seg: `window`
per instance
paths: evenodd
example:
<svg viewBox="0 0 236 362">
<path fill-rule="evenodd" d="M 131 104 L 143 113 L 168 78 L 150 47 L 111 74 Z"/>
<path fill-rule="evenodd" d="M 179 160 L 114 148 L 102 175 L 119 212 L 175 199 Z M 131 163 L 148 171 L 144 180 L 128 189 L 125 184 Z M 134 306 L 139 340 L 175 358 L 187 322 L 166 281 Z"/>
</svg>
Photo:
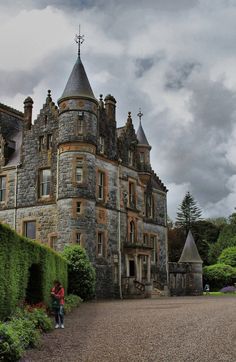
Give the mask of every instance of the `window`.
<svg viewBox="0 0 236 362">
<path fill-rule="evenodd" d="M 76 213 L 79 214 L 81 213 L 81 202 L 76 202 Z"/>
<path fill-rule="evenodd" d="M 99 145 L 100 153 L 102 153 L 103 154 L 105 150 L 105 142 L 104 137 L 100 136 L 99 139 Z"/>
<path fill-rule="evenodd" d="M 44 148 L 44 136 L 40 136 L 39 139 L 39 151 L 42 151 Z"/>
<path fill-rule="evenodd" d="M 83 134 L 84 128 L 83 130 L 84 126 L 84 112 L 80 111 L 79 112 L 77 122 L 77 133 L 79 134 Z"/>
<path fill-rule="evenodd" d="M 105 176 L 103 172 L 99 171 L 98 174 L 98 198 L 99 200 L 103 200 L 104 198 L 104 182 Z"/>
<path fill-rule="evenodd" d="M 47 150 L 51 149 L 52 147 L 52 134 L 48 134 L 47 137 Z"/>
<path fill-rule="evenodd" d="M 146 217 L 151 218 L 153 218 L 154 212 L 154 200 L 153 195 L 145 195 L 145 213 Z"/>
<path fill-rule="evenodd" d="M 104 256 L 104 237 L 103 233 L 101 233 L 99 232 L 97 236 L 97 255 L 100 256 Z"/>
<path fill-rule="evenodd" d="M 128 162 L 129 166 L 133 166 L 134 164 L 134 152 L 130 150 L 128 152 Z"/>
<path fill-rule="evenodd" d="M 39 193 L 40 197 L 48 196 L 50 195 L 51 187 L 51 170 L 49 169 L 45 169 L 40 171 L 40 191 Z"/>
<path fill-rule="evenodd" d="M 55 249 L 56 248 L 57 236 L 53 235 L 52 234 L 49 238 L 49 246 L 53 249 Z"/>
<path fill-rule="evenodd" d="M 144 152 L 140 152 L 140 163 L 144 163 L 145 161 L 145 156 Z"/>
<path fill-rule="evenodd" d="M 135 242 L 135 225 L 133 221 L 131 221 L 130 224 L 130 242 L 133 243 Z"/>
<path fill-rule="evenodd" d="M 81 233 L 80 232 L 76 232 L 75 238 L 75 242 L 80 245 L 81 243 Z"/>
<path fill-rule="evenodd" d="M 135 207 L 135 184 L 133 182 L 129 182 L 129 207 Z"/>
<path fill-rule="evenodd" d="M 28 221 L 24 222 L 24 232 L 23 230 L 24 236 L 25 236 L 32 239 L 36 239 L 36 221 L 34 220 L 32 221 Z"/>
<path fill-rule="evenodd" d="M 148 245 L 148 234 L 143 234 L 143 243 L 144 245 Z"/>
<path fill-rule="evenodd" d="M 81 159 L 77 159 L 76 162 L 76 182 L 78 183 L 82 183 L 83 181 L 83 160 Z"/>
<path fill-rule="evenodd" d="M 6 176 L 0 176 L 0 202 L 4 202 L 6 199 Z"/>
<path fill-rule="evenodd" d="M 47 124 L 48 120 L 48 116 L 46 114 L 44 118 L 45 126 Z"/>
</svg>

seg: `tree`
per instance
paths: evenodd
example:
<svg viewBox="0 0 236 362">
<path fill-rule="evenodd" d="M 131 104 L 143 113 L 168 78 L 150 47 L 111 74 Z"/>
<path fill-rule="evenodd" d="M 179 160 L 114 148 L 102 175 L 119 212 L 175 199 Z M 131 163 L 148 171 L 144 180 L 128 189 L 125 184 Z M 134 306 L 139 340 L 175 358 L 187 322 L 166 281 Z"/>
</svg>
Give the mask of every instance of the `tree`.
<svg viewBox="0 0 236 362">
<path fill-rule="evenodd" d="M 203 272 L 204 280 L 210 283 L 210 285 L 211 289 L 216 290 L 228 285 L 232 284 L 233 279 L 235 278 L 236 272 L 236 268 L 235 268 L 231 266 L 220 263 L 218 264 L 211 265 L 203 268 Z"/>
<path fill-rule="evenodd" d="M 202 213 L 200 208 L 197 206 L 197 202 L 194 199 L 190 192 L 187 192 L 181 204 L 178 209 L 176 221 L 176 225 L 184 228 L 186 235 L 187 235 L 189 229 L 191 229 L 194 222 L 198 221 L 200 218 Z"/>
<path fill-rule="evenodd" d="M 230 247 L 223 250 L 218 259 L 218 263 L 223 263 L 229 265 L 233 267 L 236 267 L 236 246 L 232 247 Z"/>
<path fill-rule="evenodd" d="M 79 245 L 71 245 L 65 247 L 62 255 L 67 259 L 68 263 L 68 292 L 80 296 L 84 300 L 88 300 L 94 297 L 95 291 L 95 270 L 90 262 L 86 253 L 84 249 Z"/>
</svg>

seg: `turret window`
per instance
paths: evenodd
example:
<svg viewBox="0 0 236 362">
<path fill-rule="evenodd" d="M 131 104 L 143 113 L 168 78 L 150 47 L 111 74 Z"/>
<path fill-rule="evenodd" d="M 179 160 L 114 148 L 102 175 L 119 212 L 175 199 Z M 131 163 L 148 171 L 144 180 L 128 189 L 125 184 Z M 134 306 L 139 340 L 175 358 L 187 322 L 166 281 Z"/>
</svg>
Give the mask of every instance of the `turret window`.
<svg viewBox="0 0 236 362">
<path fill-rule="evenodd" d="M 45 169 L 40 171 L 40 188 L 39 193 L 41 198 L 42 197 L 49 196 L 51 191 L 51 170 L 49 169 Z"/>
<path fill-rule="evenodd" d="M 78 115 L 77 124 L 77 134 L 83 134 L 84 128 L 84 112 L 80 111 Z"/>
<path fill-rule="evenodd" d="M 145 161 L 145 156 L 144 152 L 140 152 L 140 163 L 144 163 Z"/>
<path fill-rule="evenodd" d="M 104 187 L 105 181 L 104 183 L 105 177 L 105 176 L 104 172 L 100 171 L 98 171 L 98 198 L 99 200 L 103 200 L 104 198 Z"/>
<path fill-rule="evenodd" d="M 105 142 L 104 137 L 100 136 L 99 139 L 99 149 L 101 154 L 104 154 L 105 148 Z"/>
<path fill-rule="evenodd" d="M 6 176 L 0 176 L 0 202 L 4 202 L 6 199 Z"/>
<path fill-rule="evenodd" d="M 76 162 L 76 182 L 78 183 L 82 183 L 83 181 L 83 160 L 81 159 L 77 159 Z"/>
<path fill-rule="evenodd" d="M 154 263 L 156 262 L 156 237 L 154 236 L 150 236 L 150 245 L 152 249 L 151 261 Z"/>
</svg>

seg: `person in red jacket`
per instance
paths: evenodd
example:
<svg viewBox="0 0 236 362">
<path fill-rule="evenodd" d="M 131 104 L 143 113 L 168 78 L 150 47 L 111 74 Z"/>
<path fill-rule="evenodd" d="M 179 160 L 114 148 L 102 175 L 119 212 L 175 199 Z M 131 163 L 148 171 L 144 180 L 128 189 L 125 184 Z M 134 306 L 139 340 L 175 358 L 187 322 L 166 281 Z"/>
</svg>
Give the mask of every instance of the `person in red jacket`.
<svg viewBox="0 0 236 362">
<path fill-rule="evenodd" d="M 52 301 L 52 307 L 54 311 L 55 317 L 55 322 L 56 322 L 55 326 L 56 330 L 58 328 L 62 328 L 64 329 L 64 289 L 60 282 L 57 280 L 54 281 L 54 286 L 51 291 Z"/>
</svg>

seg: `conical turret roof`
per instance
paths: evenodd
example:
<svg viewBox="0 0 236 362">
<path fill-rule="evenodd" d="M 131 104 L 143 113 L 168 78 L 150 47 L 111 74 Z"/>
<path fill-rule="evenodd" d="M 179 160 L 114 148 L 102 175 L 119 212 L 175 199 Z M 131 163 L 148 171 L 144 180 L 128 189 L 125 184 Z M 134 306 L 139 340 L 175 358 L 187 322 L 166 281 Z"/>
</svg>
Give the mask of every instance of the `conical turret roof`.
<svg viewBox="0 0 236 362">
<path fill-rule="evenodd" d="M 179 263 L 187 262 L 188 263 L 201 263 L 203 262 L 200 256 L 196 245 L 194 239 L 190 230 L 189 230 L 187 238 L 182 252 L 181 256 L 179 260 Z"/>
<path fill-rule="evenodd" d="M 139 143 L 143 145 L 148 145 L 149 147 L 149 144 L 147 140 L 146 136 L 143 129 L 141 121 L 140 121 L 138 130 L 137 131 L 136 135 Z"/>
<path fill-rule="evenodd" d="M 61 98 L 65 98 L 78 96 L 82 96 L 91 98 L 95 99 L 93 92 L 91 87 L 85 70 L 82 62 L 80 56 L 78 56 L 77 60 L 73 68 Z"/>
</svg>

